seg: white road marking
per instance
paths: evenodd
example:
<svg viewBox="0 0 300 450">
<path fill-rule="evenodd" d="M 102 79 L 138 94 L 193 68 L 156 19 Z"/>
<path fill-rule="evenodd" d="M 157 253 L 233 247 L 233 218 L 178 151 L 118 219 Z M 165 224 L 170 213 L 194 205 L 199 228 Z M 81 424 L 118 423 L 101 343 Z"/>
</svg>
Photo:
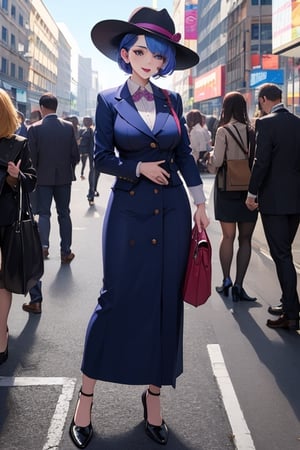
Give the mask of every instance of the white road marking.
<svg viewBox="0 0 300 450">
<path fill-rule="evenodd" d="M 207 347 L 214 375 L 215 375 L 222 397 L 224 405 L 232 430 L 234 442 L 237 450 L 256 450 L 249 430 L 232 384 L 226 367 L 220 347 L 218 344 L 209 344 Z"/>
<path fill-rule="evenodd" d="M 48 430 L 46 442 L 42 450 L 58 449 L 62 437 L 64 426 L 68 412 L 71 399 L 72 399 L 76 382 L 76 379 L 72 378 L 58 377 L 0 377 L 0 386 L 9 387 L 34 386 L 47 386 L 62 385 L 62 391 L 58 399 L 54 413 L 50 423 L 50 426 Z"/>
</svg>

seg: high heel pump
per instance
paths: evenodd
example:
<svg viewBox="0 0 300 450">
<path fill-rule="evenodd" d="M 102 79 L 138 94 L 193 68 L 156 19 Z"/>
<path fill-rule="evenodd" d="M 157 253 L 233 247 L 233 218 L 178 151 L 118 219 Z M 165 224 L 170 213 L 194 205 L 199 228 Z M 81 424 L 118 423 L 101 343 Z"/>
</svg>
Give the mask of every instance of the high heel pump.
<svg viewBox="0 0 300 450">
<path fill-rule="evenodd" d="M 7 337 L 7 345 L 5 350 L 3 351 L 5 352 L 0 352 L 0 365 L 4 363 L 8 358 L 8 335 Z M 8 333 L 8 327 L 7 329 L 7 335 Z"/>
<path fill-rule="evenodd" d="M 226 277 L 223 281 L 222 286 L 216 287 L 216 291 L 220 294 L 222 294 L 226 297 L 228 297 L 229 292 L 229 288 L 232 287 L 232 281 L 230 277 Z"/>
<path fill-rule="evenodd" d="M 89 425 L 83 427 L 75 425 L 74 416 L 73 418 L 69 429 L 69 433 L 71 438 L 73 442 L 78 448 L 83 449 L 87 446 L 91 439 L 93 434 L 93 428 L 90 420 Z M 82 389 L 80 389 L 79 394 L 79 396 L 92 397 L 93 397 L 93 394 L 87 394 L 82 391 Z M 91 410 L 92 408 L 93 402 L 91 405 Z M 79 400 L 80 399 L 78 399 L 77 404 Z"/>
<path fill-rule="evenodd" d="M 146 400 L 147 398 L 147 391 L 149 395 L 158 396 L 160 396 L 160 393 L 154 393 L 149 389 L 142 394 L 142 402 L 144 410 L 145 431 L 148 436 L 156 442 L 163 445 L 166 445 L 168 440 L 168 429 L 166 424 L 163 419 L 161 425 L 157 426 L 155 425 L 151 425 L 148 421 L 148 413 Z"/>
<path fill-rule="evenodd" d="M 235 284 L 232 288 L 232 298 L 233 302 L 244 301 L 248 301 L 253 302 L 257 300 L 257 298 L 255 297 L 250 297 L 240 285 Z"/>
</svg>

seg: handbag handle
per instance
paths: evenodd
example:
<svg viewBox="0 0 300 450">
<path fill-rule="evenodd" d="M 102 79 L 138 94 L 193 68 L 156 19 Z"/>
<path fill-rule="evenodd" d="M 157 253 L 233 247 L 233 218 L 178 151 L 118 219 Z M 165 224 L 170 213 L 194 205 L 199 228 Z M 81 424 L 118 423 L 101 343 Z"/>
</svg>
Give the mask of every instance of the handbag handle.
<svg viewBox="0 0 300 450">
<path fill-rule="evenodd" d="M 243 142 L 239 132 L 236 127 L 234 127 L 238 133 L 240 140 L 240 141 L 238 140 L 236 136 L 229 127 L 224 126 L 223 128 L 229 132 L 229 133 L 235 141 L 239 146 L 241 150 L 242 150 L 244 154 L 248 156 L 248 152 L 245 150 L 243 144 L 242 146 L 242 142 Z"/>
<path fill-rule="evenodd" d="M 18 185 L 19 188 L 18 193 L 18 198 L 19 196 L 18 203 L 18 223 L 20 224 L 22 219 L 23 205 L 24 203 L 26 207 L 25 213 L 26 212 L 29 216 L 32 222 L 33 220 L 34 222 L 34 218 L 31 206 L 29 195 L 27 191 L 23 190 L 22 183 L 22 173 Z"/>
</svg>

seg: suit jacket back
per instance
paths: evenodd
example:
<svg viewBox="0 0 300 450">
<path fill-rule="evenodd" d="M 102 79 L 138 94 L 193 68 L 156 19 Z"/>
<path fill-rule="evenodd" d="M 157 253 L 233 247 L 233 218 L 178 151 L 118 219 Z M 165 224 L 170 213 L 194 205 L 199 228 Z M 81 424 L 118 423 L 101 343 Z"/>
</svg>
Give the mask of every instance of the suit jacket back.
<svg viewBox="0 0 300 450">
<path fill-rule="evenodd" d="M 79 151 L 72 124 L 62 119 L 58 118 L 54 113 L 44 117 L 41 121 L 37 122 L 30 127 L 28 131 L 28 138 L 33 164 L 37 172 L 37 185 L 62 185 L 71 183 L 75 178 L 74 172 L 76 164 L 80 161 Z"/>
<path fill-rule="evenodd" d="M 300 213 L 300 118 L 291 113 L 286 108 L 282 108 L 277 111 L 266 116 L 256 121 L 256 154 L 249 187 L 249 191 L 253 194 L 257 194 L 260 212 L 267 214 L 295 214 Z"/>
</svg>

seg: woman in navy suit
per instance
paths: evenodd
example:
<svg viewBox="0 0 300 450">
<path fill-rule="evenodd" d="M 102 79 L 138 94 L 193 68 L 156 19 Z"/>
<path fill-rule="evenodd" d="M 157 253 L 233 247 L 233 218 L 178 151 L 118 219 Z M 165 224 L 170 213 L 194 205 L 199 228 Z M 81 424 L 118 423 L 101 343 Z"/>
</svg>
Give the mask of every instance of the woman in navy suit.
<svg viewBox="0 0 300 450">
<path fill-rule="evenodd" d="M 97 380 L 134 385 L 150 385 L 142 395 L 146 434 L 156 442 L 166 444 L 168 437 L 168 430 L 160 411 L 160 389 L 162 385 L 176 385 L 176 379 L 182 372 L 182 351 L 183 307 L 182 288 L 187 260 L 191 233 L 191 213 L 189 200 L 178 172 L 179 170 L 192 195 L 196 208 L 194 220 L 200 230 L 208 225 L 201 179 L 192 155 L 182 112 L 182 101 L 178 94 L 172 92 L 166 93 L 148 79 L 169 74 L 174 70 L 190 68 L 200 60 L 197 54 L 178 43 L 180 35 L 175 33 L 174 23 L 165 9 L 159 11 L 144 7 L 135 11 L 128 22 L 109 20 L 99 22 L 92 30 L 92 40 L 99 50 L 117 63 L 130 76 L 124 85 L 99 93 L 97 101 L 95 139 L 95 165 L 98 170 L 116 177 L 106 213 L 103 230 L 103 284 L 97 306 L 90 320 L 87 331 L 82 365 L 83 379 L 75 414 L 70 427 L 71 438 L 77 447 L 84 448 L 92 438 L 91 409 L 94 387 Z"/>
</svg>

